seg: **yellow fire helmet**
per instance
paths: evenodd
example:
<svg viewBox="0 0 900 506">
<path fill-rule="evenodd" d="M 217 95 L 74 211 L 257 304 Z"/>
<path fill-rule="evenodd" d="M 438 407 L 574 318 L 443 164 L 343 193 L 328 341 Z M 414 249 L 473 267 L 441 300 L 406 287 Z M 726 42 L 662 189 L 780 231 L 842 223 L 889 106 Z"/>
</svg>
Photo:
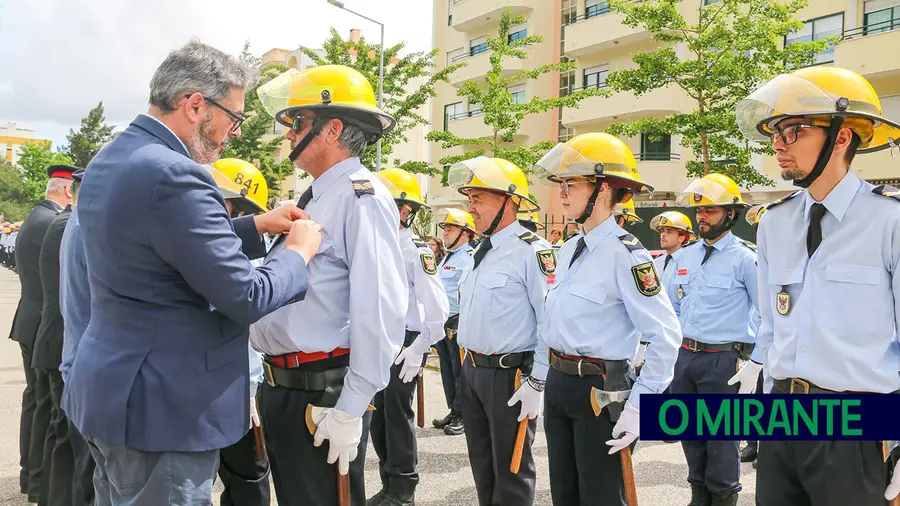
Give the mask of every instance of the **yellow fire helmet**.
<svg viewBox="0 0 900 506">
<path fill-rule="evenodd" d="M 258 205 L 247 197 L 248 191 L 246 187 L 241 186 L 219 170 L 213 166 L 205 166 L 213 178 L 225 200 L 230 202 L 235 212 L 239 212 L 243 211 L 244 214 L 256 214 L 258 211 Z"/>
<path fill-rule="evenodd" d="M 573 177 L 602 178 L 612 186 L 626 188 L 636 194 L 652 192 L 654 188 L 642 180 L 638 172 L 636 162 L 632 152 L 624 142 L 617 137 L 604 133 L 597 132 L 578 135 L 565 143 L 558 144 L 535 164 L 535 175 L 556 185 L 561 179 Z"/>
<path fill-rule="evenodd" d="M 545 230 L 545 226 L 540 222 L 539 216 L 537 212 L 532 213 L 518 213 L 517 217 L 520 222 L 526 222 L 533 225 L 536 230 Z"/>
<path fill-rule="evenodd" d="M 696 240 L 696 235 L 692 228 L 692 224 L 689 218 L 683 213 L 676 211 L 666 211 L 652 218 L 649 227 L 656 232 L 660 232 L 660 228 L 666 227 L 681 230 L 685 232 L 689 235 L 689 240 Z"/>
<path fill-rule="evenodd" d="M 534 212 L 540 209 L 537 203 L 529 197 L 528 182 L 522 170 L 512 162 L 499 158 L 491 158 L 480 156 L 472 159 L 462 161 L 452 165 L 449 170 L 448 177 L 448 184 L 464 195 L 468 195 L 468 191 L 472 189 L 481 189 L 503 193 L 512 197 L 513 202 L 518 206 L 519 212 Z"/>
<path fill-rule="evenodd" d="M 720 173 L 711 173 L 690 183 L 676 199 L 676 205 L 687 207 L 700 207 L 717 206 L 739 208 L 750 207 L 743 200 L 737 184 L 729 177 Z"/>
<path fill-rule="evenodd" d="M 747 212 L 745 218 L 748 223 L 754 226 L 758 226 L 760 222 L 762 216 L 765 212 L 767 208 L 767 204 L 761 204 L 751 207 Z"/>
<path fill-rule="evenodd" d="M 302 111 L 312 111 L 318 114 L 348 120 L 368 134 L 369 143 L 373 144 L 382 136 L 390 132 L 396 123 L 393 117 L 378 107 L 372 86 L 366 77 L 355 69 L 341 65 L 322 65 L 299 71 L 291 69 L 258 88 L 257 93 L 265 111 L 283 125 L 291 128 L 295 128 L 295 119 Z"/>
<path fill-rule="evenodd" d="M 748 139 L 761 142 L 769 142 L 779 121 L 791 117 L 807 117 L 814 126 L 828 127 L 833 117 L 843 117 L 843 126 L 855 132 L 860 138 L 859 153 L 875 152 L 900 143 L 900 124 L 885 118 L 879 97 L 869 82 L 859 74 L 843 68 L 824 66 L 817 66 L 799 69 L 790 74 L 782 74 L 769 81 L 736 105 L 735 111 L 738 127 Z"/>
<path fill-rule="evenodd" d="M 396 202 L 402 204 L 409 204 L 416 210 L 423 207 L 430 208 L 425 202 L 419 185 L 414 176 L 405 170 L 397 168 L 386 168 L 374 174 L 387 188 Z"/>
<path fill-rule="evenodd" d="M 222 173 L 231 180 L 241 186 L 245 187 L 247 191 L 246 197 L 258 207 L 254 214 L 265 212 L 267 207 L 268 199 L 268 190 L 265 178 L 259 170 L 252 164 L 243 160 L 232 158 L 221 159 L 213 163 L 213 167 Z"/>
<path fill-rule="evenodd" d="M 616 216 L 624 216 L 627 223 L 636 224 L 644 222 L 637 214 L 633 200 L 628 200 L 627 202 L 621 203 L 617 203 L 614 207 L 613 214 Z"/>
<path fill-rule="evenodd" d="M 448 208 L 446 217 L 438 225 L 442 229 L 447 225 L 455 225 L 471 232 L 477 236 L 478 232 L 476 231 L 474 221 L 471 215 L 467 212 L 463 210 L 452 208 Z"/>
</svg>

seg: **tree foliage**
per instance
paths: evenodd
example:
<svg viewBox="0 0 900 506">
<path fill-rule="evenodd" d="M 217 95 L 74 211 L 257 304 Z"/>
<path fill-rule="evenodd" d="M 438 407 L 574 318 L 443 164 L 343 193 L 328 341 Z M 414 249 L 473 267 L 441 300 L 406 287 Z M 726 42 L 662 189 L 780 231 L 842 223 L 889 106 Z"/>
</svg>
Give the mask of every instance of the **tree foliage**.
<svg viewBox="0 0 900 506">
<path fill-rule="evenodd" d="M 734 113 L 734 106 L 761 84 L 778 74 L 813 63 L 816 54 L 839 41 L 835 38 L 783 45 L 786 36 L 801 29 L 804 25 L 794 17 L 807 4 L 806 0 L 724 0 L 705 6 L 700 1 L 688 2 L 698 7 L 689 17 L 697 19 L 696 23 L 689 22 L 685 15 L 692 8 L 678 0 L 650 0 L 639 2 L 628 0 L 610 0 L 610 10 L 623 15 L 625 25 L 645 29 L 663 46 L 655 51 L 635 53 L 632 58 L 637 68 L 613 71 L 607 76 L 605 93 L 629 91 L 639 96 L 663 87 L 678 87 L 697 105 L 693 110 L 660 118 L 649 118 L 613 125 L 606 131 L 615 135 L 680 135 L 682 145 L 692 150 L 698 159 L 687 163 L 687 175 L 699 177 L 714 171 L 727 174 L 740 185 L 773 185 L 774 181 L 752 168 L 750 161 L 753 153 L 771 153 L 770 147 L 747 143 L 737 128 Z M 688 56 L 679 58 L 677 47 L 683 48 Z"/>
<path fill-rule="evenodd" d="M 21 171 L 12 165 L 7 163 L 0 163 L 0 212 L 6 221 L 14 222 L 23 220 L 37 201 L 32 201 L 31 197 L 26 189 L 24 185 L 24 178 Z"/>
<path fill-rule="evenodd" d="M 71 129 L 66 137 L 68 144 L 62 147 L 60 151 L 68 156 L 73 164 L 78 167 L 85 168 L 90 161 L 102 147 L 114 137 L 114 126 L 106 124 L 103 101 L 91 110 L 86 117 L 81 120 L 81 125 L 77 131 Z"/>
<path fill-rule="evenodd" d="M 416 214 L 413 224 L 413 231 L 421 238 L 431 237 L 434 232 L 433 221 L 434 216 L 433 210 L 429 208 L 421 208 Z"/>
<path fill-rule="evenodd" d="M 509 76 L 504 74 L 504 60 L 511 59 L 525 60 L 530 59 L 525 47 L 542 43 L 544 37 L 531 35 L 513 41 L 509 41 L 509 30 L 511 26 L 525 22 L 524 16 L 513 16 L 508 8 L 502 14 L 497 34 L 486 36 L 491 66 L 484 83 L 468 81 L 458 90 L 457 95 L 466 99 L 470 105 L 479 104 L 484 123 L 492 128 L 492 135 L 478 138 L 461 137 L 448 130 L 431 131 L 427 136 L 428 140 L 441 143 L 443 150 L 461 146 L 467 151 L 462 154 L 443 157 L 439 162 L 445 167 L 459 161 L 482 155 L 507 159 L 527 171 L 544 154 L 555 145 L 551 140 L 529 145 L 515 144 L 514 137 L 526 117 L 565 107 L 577 107 L 581 101 L 598 93 L 597 89 L 582 89 L 558 98 L 531 97 L 526 103 L 517 104 L 508 88 L 512 85 L 538 79 L 543 75 L 556 71 L 563 72 L 575 69 L 575 62 L 564 62 L 541 65 L 531 70 L 524 70 Z M 443 176 L 446 183 L 446 169 Z"/>
<path fill-rule="evenodd" d="M 21 177 L 22 190 L 25 198 L 23 202 L 32 206 L 44 198 L 48 179 L 47 168 L 52 165 L 75 165 L 74 161 L 65 153 L 51 151 L 49 144 L 32 142 L 24 144 L 20 147 L 17 168 Z"/>
<path fill-rule="evenodd" d="M 403 55 L 404 41 L 384 49 L 383 109 L 394 117 L 397 123 L 395 129 L 382 139 L 382 166 L 391 165 L 416 173 L 434 174 L 435 170 L 428 161 L 391 159 L 394 146 L 408 141 L 407 133 L 418 125 L 427 125 L 429 121 L 418 112 L 421 107 L 427 104 L 429 99 L 436 96 L 435 87 L 438 82 L 449 82 L 449 76 L 465 64 L 459 63 L 448 66 L 438 71 L 434 71 L 434 60 L 440 50 L 436 49 L 429 52 L 416 52 Z M 332 28 L 331 35 L 322 46 L 323 55 L 313 49 L 301 46 L 300 50 L 317 65 L 334 64 L 344 65 L 356 69 L 368 79 L 377 96 L 379 85 L 379 67 L 382 48 L 377 44 L 369 44 L 363 36 L 357 41 L 343 39 L 337 31 Z M 362 159 L 363 165 L 374 169 L 377 149 L 374 145 L 368 148 Z M 414 87 L 415 81 L 425 80 L 420 86 Z"/>
</svg>

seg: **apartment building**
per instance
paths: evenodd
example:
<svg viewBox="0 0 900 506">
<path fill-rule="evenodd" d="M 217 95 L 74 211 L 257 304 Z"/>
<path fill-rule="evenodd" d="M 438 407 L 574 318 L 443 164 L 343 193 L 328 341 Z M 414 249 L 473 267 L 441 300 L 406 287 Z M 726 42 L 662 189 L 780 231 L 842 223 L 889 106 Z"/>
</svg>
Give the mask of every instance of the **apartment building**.
<svg viewBox="0 0 900 506">
<path fill-rule="evenodd" d="M 43 144 L 49 147 L 51 143 L 49 140 L 34 138 L 34 130 L 21 126 L 14 122 L 0 123 L 0 160 L 10 164 L 16 164 L 19 158 L 19 150 L 22 145 L 29 143 L 36 143 Z"/>
<path fill-rule="evenodd" d="M 544 36 L 546 42 L 533 50 L 531 59 L 518 65 L 534 66 L 559 60 L 576 62 L 576 69 L 535 84 L 529 92 L 553 96 L 586 87 L 603 88 L 609 71 L 636 67 L 631 58 L 634 53 L 654 50 L 658 45 L 646 31 L 624 25 L 619 15 L 610 12 L 607 0 L 434 0 L 434 47 L 440 48 L 439 65 L 463 57 L 470 65 L 455 76 L 453 84 L 439 88 L 433 107 L 434 128 L 440 128 L 439 120 L 459 135 L 478 136 L 487 127 L 455 96 L 455 88 L 486 73 L 488 65 L 479 37 L 496 30 L 500 12 L 507 6 L 527 17 L 526 30 Z M 831 64 L 854 70 L 869 79 L 881 98 L 886 115 L 900 120 L 900 62 L 885 53 L 885 48 L 900 47 L 900 0 L 812 0 L 798 17 L 805 22 L 804 29 L 786 38 L 785 43 L 839 36 L 842 43 L 817 55 L 816 64 Z M 564 141 L 580 133 L 602 131 L 613 123 L 633 119 L 667 115 L 695 108 L 693 102 L 675 86 L 652 91 L 638 98 L 630 93 L 617 93 L 609 98 L 591 97 L 576 107 L 523 124 L 522 137 L 531 142 L 545 140 Z M 659 139 L 641 136 L 624 139 L 636 155 L 641 176 L 658 189 L 652 197 L 637 198 L 639 207 L 674 206 L 674 197 L 688 182 L 684 165 L 695 156 L 676 137 Z M 856 157 L 852 168 L 859 176 L 873 182 L 900 183 L 900 164 L 889 151 Z M 745 198 L 751 202 L 768 202 L 794 189 L 790 184 L 780 180 L 780 171 L 773 157 L 759 157 L 753 160 L 754 166 L 777 182 L 775 187 L 746 188 Z M 553 223 L 561 221 L 553 192 L 536 193 L 542 207 L 541 218 Z M 688 20 L 696 18 L 698 6 L 714 4 L 720 0 L 684 0 L 682 7 Z M 461 201 L 447 189 L 435 188 L 432 193 L 442 197 L 441 205 Z M 434 146 L 432 161 L 452 153 Z M 439 180 L 432 182 L 432 187 L 440 187 Z"/>
</svg>

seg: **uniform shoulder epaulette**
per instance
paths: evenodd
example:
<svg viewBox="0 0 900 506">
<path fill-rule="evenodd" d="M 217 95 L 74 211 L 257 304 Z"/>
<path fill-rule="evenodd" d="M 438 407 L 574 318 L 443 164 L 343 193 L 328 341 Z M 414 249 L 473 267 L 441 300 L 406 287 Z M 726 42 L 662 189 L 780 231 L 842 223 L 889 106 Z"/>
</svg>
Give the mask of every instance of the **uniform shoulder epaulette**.
<svg viewBox="0 0 900 506">
<path fill-rule="evenodd" d="M 630 252 L 646 249 L 642 244 L 636 237 L 631 234 L 625 234 L 617 237 L 628 250 Z"/>
<path fill-rule="evenodd" d="M 750 241 L 742 239 L 739 239 L 740 242 L 750 249 L 754 251 L 758 250 L 757 249 L 757 245 L 754 243 Z"/>
<path fill-rule="evenodd" d="M 529 231 L 526 231 L 519 235 L 518 237 L 522 240 L 529 244 L 531 244 L 539 240 L 539 237 L 537 236 L 533 233 Z"/>
<path fill-rule="evenodd" d="M 900 201 L 900 189 L 889 185 L 880 185 L 872 189 L 872 193 L 885 197 L 892 198 L 896 200 Z"/>
<path fill-rule="evenodd" d="M 374 188 L 372 184 L 369 180 L 363 179 L 358 180 L 351 180 L 354 191 L 357 197 L 361 197 L 365 195 L 374 195 L 375 193 Z"/>
<path fill-rule="evenodd" d="M 766 206 L 766 209 L 769 210 L 790 200 L 802 193 L 803 193 L 803 190 L 798 190 L 794 192 L 781 198 L 774 201 Z"/>
<path fill-rule="evenodd" d="M 415 237 L 412 241 L 417 248 L 427 248 L 428 244 L 420 239 L 416 238 Z"/>
</svg>

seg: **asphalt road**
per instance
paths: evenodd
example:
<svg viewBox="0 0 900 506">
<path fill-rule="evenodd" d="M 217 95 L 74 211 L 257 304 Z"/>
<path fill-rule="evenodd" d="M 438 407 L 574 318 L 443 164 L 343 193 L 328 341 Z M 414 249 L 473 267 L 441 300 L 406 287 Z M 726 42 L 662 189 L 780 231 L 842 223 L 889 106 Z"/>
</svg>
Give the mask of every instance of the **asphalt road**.
<svg viewBox="0 0 900 506">
<path fill-rule="evenodd" d="M 430 425 L 431 419 L 443 415 L 446 411 L 439 373 L 433 370 L 426 370 L 426 429 L 417 429 L 421 481 L 417 491 L 416 502 L 419 506 L 477 505 L 474 486 L 468 460 L 464 436 L 449 437 Z M 17 343 L 0 338 L 0 505 L 24 505 L 28 504 L 18 490 L 18 436 L 21 396 L 24 385 L 20 351 Z M 686 481 L 687 469 L 680 445 L 655 442 L 639 442 L 634 461 L 639 500 L 641 505 L 686 505 L 690 499 L 690 489 Z M 19 286 L 15 274 L 0 267 L 0 334 L 7 336 L 18 300 Z M 536 505 L 550 505 L 546 441 L 539 421 L 539 428 L 534 450 L 538 472 L 536 499 Z M 743 489 L 738 505 L 747 506 L 754 504 L 755 472 L 748 463 L 742 466 Z M 368 496 L 374 495 L 380 488 L 375 453 L 370 444 L 366 466 Z M 221 489 L 216 485 L 217 496 Z M 304 422 L 298 420 L 298 427 Z"/>
</svg>

